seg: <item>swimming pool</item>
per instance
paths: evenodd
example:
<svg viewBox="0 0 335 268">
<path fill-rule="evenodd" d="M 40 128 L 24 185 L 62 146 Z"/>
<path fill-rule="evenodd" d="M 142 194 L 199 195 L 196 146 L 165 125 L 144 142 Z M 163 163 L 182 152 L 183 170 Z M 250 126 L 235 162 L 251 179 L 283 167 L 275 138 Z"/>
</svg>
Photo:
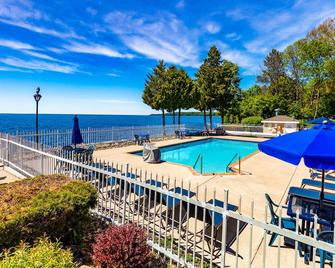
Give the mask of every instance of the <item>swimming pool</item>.
<svg viewBox="0 0 335 268">
<path fill-rule="evenodd" d="M 203 173 L 222 173 L 226 172 L 226 168 L 237 152 L 241 158 L 245 157 L 257 151 L 258 149 L 258 142 L 253 142 L 234 140 L 211 138 L 203 140 L 191 142 L 181 144 L 163 147 L 160 148 L 161 152 L 161 160 L 186 165 L 192 167 L 200 174 L 200 160 L 194 168 L 194 165 L 200 153 L 202 155 L 203 163 Z M 138 155 L 142 155 L 142 152 L 137 152 Z M 238 161 L 237 157 L 234 161 Z"/>
</svg>

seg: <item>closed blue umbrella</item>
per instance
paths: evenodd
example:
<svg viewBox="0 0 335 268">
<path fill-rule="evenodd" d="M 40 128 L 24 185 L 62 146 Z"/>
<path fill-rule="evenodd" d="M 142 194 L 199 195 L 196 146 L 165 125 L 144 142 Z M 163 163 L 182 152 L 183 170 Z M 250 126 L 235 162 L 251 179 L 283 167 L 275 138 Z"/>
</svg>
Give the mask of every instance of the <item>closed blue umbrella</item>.
<svg viewBox="0 0 335 268">
<path fill-rule="evenodd" d="M 73 143 L 76 147 L 77 144 L 81 144 L 83 141 L 82 136 L 80 131 L 79 122 L 77 115 L 75 115 L 74 119 L 73 117 L 74 125 L 73 123 L 72 138 L 72 145 Z"/>
<path fill-rule="evenodd" d="M 326 122 L 323 124 L 317 125 L 312 128 L 288 134 L 263 142 L 258 145 L 260 151 L 284 161 L 296 165 L 298 165 L 303 158 L 306 167 L 322 170 L 322 177 L 321 200 L 324 196 L 324 180 L 325 170 L 335 170 L 335 125 L 329 124 Z"/>
<path fill-rule="evenodd" d="M 320 117 L 315 119 L 314 119 L 307 122 L 307 124 L 322 124 L 324 121 L 328 121 L 329 124 L 335 124 L 335 122 L 325 117 Z"/>
</svg>

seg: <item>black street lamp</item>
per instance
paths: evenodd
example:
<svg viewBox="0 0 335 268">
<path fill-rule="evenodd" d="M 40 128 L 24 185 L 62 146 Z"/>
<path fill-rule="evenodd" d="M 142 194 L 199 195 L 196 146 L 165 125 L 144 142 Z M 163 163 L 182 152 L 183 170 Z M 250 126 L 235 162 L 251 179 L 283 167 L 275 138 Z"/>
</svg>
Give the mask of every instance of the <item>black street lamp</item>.
<svg viewBox="0 0 335 268">
<path fill-rule="evenodd" d="M 34 98 L 36 102 L 36 143 L 37 145 L 39 141 L 38 134 L 38 104 L 40 100 L 42 97 L 40 93 L 38 92 L 40 92 L 40 88 L 38 87 L 37 87 L 35 95 L 34 93 Z"/>
</svg>

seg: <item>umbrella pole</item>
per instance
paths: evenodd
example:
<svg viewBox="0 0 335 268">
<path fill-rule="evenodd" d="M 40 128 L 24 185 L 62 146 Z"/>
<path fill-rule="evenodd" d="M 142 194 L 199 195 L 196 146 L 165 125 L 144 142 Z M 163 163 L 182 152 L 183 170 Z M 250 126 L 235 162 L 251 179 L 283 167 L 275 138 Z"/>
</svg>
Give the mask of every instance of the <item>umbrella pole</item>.
<svg viewBox="0 0 335 268">
<path fill-rule="evenodd" d="M 324 197 L 324 193 L 325 177 L 325 171 L 323 168 L 322 173 L 322 183 L 321 187 L 320 200 L 320 206 L 322 206 L 322 204 Z"/>
</svg>

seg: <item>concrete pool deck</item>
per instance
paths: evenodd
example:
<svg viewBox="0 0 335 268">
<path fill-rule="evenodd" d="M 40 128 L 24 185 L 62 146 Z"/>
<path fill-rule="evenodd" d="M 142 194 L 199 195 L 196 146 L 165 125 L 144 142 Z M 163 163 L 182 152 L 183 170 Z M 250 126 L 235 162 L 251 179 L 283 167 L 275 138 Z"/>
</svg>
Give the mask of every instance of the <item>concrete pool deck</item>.
<svg viewBox="0 0 335 268">
<path fill-rule="evenodd" d="M 12 169 L 7 167 L 0 167 L 0 184 L 10 183 L 24 178 L 25 177 L 21 175 Z"/>
<path fill-rule="evenodd" d="M 198 200 L 205 200 L 204 191 L 207 187 L 207 194 L 206 201 L 210 200 L 215 195 L 217 199 L 223 200 L 225 188 L 229 190 L 229 203 L 238 205 L 240 196 L 242 196 L 242 201 L 241 210 L 243 214 L 250 215 L 252 200 L 254 203 L 254 216 L 256 219 L 263 220 L 265 216 L 265 209 L 266 205 L 264 197 L 264 193 L 268 193 L 275 202 L 283 205 L 285 203 L 288 189 L 291 186 L 300 186 L 302 178 L 309 177 L 309 169 L 302 164 L 298 166 L 294 166 L 266 155 L 260 152 L 256 153 L 242 161 L 241 169 L 246 175 L 231 174 L 223 175 L 208 175 L 204 176 L 196 174 L 188 167 L 172 163 L 166 162 L 158 164 L 152 164 L 144 163 L 141 156 L 130 154 L 130 152 L 141 150 L 143 146 L 135 145 L 117 148 L 94 151 L 94 157 L 102 161 L 123 164 L 128 163 L 133 170 L 145 172 L 166 180 L 167 178 L 176 179 L 177 185 L 180 185 L 182 180 L 185 188 L 187 188 L 189 183 L 192 190 L 199 189 Z M 264 233 L 262 229 L 254 227 L 253 232 L 253 247 L 252 251 L 253 267 L 261 267 L 262 255 L 261 247 Z M 243 259 L 239 261 L 242 268 L 247 264 L 249 248 L 249 231 L 245 230 L 241 233 L 240 240 L 240 252 L 244 254 Z M 294 257 L 294 250 L 290 249 L 282 248 L 281 253 L 282 254 L 281 263 L 281 267 L 293 267 Z M 155 143 L 158 147 L 171 145 L 208 138 L 209 137 L 194 137 L 190 139 L 176 139 L 160 141 Z M 267 267 L 271 267 L 276 265 L 276 260 L 277 248 L 267 247 L 268 262 Z M 225 136 L 219 138 L 252 141 L 262 141 L 266 139 Z M 234 256 L 227 255 L 228 263 L 234 264 Z M 303 260 L 299 257 L 298 262 L 299 266 L 304 267 Z"/>
</svg>

